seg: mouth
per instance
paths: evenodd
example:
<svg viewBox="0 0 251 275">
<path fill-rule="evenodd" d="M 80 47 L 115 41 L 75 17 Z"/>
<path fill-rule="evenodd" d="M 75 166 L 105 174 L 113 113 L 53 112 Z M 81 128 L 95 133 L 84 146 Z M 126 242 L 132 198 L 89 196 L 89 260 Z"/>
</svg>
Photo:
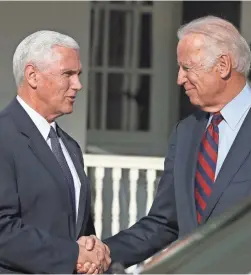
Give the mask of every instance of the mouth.
<svg viewBox="0 0 251 275">
<path fill-rule="evenodd" d="M 190 88 L 186 89 L 185 87 L 185 93 L 187 94 L 193 90 L 193 88 Z"/>
<path fill-rule="evenodd" d="M 76 96 L 69 96 L 67 97 L 71 102 L 75 102 Z"/>
</svg>

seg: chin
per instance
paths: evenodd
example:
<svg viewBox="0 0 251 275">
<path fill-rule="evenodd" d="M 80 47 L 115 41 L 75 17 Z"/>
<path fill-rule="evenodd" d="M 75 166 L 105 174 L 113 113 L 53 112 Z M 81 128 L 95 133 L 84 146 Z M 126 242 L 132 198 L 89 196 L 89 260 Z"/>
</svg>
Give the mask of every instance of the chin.
<svg viewBox="0 0 251 275">
<path fill-rule="evenodd" d="M 190 103 L 194 106 L 195 106 L 199 108 L 201 108 L 201 102 L 199 100 L 191 98 L 188 99 L 190 99 Z"/>
<path fill-rule="evenodd" d="M 67 114 L 71 114 L 73 112 L 73 108 L 72 108 L 68 110 L 64 113 Z"/>
<path fill-rule="evenodd" d="M 71 114 L 73 111 L 73 106 L 69 106 L 69 107 L 63 109 L 65 110 L 62 110 L 62 113 L 65 114 Z"/>
<path fill-rule="evenodd" d="M 191 96 L 189 98 L 191 104 L 196 105 L 198 104 L 198 102 L 197 98 L 195 98 Z"/>
</svg>

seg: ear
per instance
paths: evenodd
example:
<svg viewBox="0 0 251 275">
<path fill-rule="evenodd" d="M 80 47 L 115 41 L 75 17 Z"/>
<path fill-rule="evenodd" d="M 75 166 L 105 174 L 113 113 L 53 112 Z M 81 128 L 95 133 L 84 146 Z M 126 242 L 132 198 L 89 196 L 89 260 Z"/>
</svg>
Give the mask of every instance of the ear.
<svg viewBox="0 0 251 275">
<path fill-rule="evenodd" d="M 217 70 L 218 70 L 222 79 L 223 79 L 229 76 L 231 72 L 232 66 L 232 61 L 230 56 L 228 55 L 222 55 L 219 59 L 217 66 Z"/>
<path fill-rule="evenodd" d="M 24 71 L 24 76 L 26 80 L 31 87 L 35 89 L 36 87 L 37 89 L 37 71 L 36 67 L 32 64 L 27 64 Z"/>
</svg>

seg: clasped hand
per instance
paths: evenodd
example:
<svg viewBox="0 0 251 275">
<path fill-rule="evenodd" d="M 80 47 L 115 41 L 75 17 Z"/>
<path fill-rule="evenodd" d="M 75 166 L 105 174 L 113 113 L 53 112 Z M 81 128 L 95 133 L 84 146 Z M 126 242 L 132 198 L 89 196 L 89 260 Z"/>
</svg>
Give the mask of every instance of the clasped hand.
<svg viewBox="0 0 251 275">
<path fill-rule="evenodd" d="M 92 236 L 84 236 L 78 239 L 77 244 L 78 242 L 79 248 L 79 254 L 78 261 L 76 267 L 77 272 L 79 273 L 96 274 L 100 274 L 105 272 L 109 267 L 111 263 L 110 252 L 110 251 L 107 245 L 106 245 L 95 236 L 91 235 Z"/>
</svg>

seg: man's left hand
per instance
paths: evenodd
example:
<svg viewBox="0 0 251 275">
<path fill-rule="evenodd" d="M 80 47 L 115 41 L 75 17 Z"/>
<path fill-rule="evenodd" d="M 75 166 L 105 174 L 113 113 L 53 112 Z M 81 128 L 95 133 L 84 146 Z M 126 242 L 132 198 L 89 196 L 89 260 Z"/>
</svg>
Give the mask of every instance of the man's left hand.
<svg viewBox="0 0 251 275">
<path fill-rule="evenodd" d="M 94 264 L 88 262 L 83 265 L 78 263 L 76 267 L 78 273 L 96 274 L 105 272 L 109 267 L 111 263 L 110 252 L 110 250 L 106 244 L 105 244 L 94 235 L 89 235 L 91 236 L 83 236 L 79 238 L 77 242 L 82 245 L 86 248 L 86 250 L 90 251 L 94 249 L 98 251 L 98 256 L 99 254 L 102 258 L 104 254 L 104 258 L 103 265 L 101 269 L 96 267 Z"/>
</svg>

